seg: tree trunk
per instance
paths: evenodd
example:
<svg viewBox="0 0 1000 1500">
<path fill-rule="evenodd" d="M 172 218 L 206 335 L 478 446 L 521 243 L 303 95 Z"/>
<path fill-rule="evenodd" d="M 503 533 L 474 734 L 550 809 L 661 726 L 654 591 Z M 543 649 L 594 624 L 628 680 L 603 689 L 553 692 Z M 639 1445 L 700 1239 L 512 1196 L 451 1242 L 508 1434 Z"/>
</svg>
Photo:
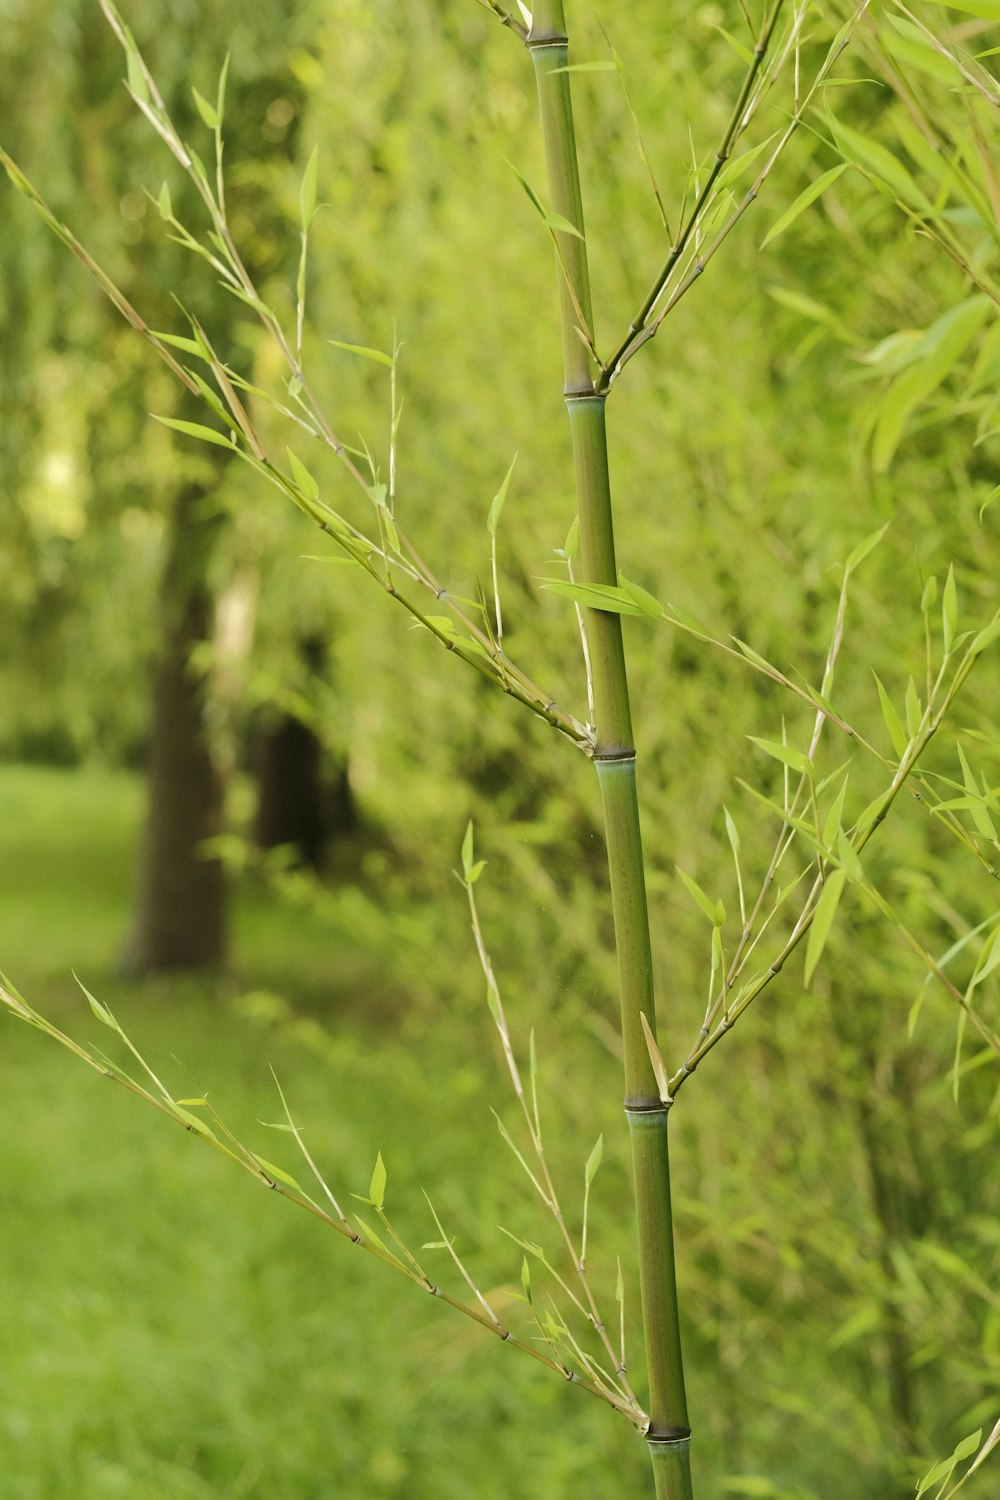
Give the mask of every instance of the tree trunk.
<svg viewBox="0 0 1000 1500">
<path fill-rule="evenodd" d="M 293 847 L 299 860 L 317 870 L 321 867 L 328 841 L 357 832 L 358 817 L 345 761 L 333 759 L 311 726 L 291 713 L 281 711 L 264 721 L 257 733 L 257 806 L 254 841 L 264 850 L 286 845 Z M 310 674 L 321 674 L 326 668 L 326 650 L 324 642 L 312 636 L 301 644 L 303 663 Z"/>
<path fill-rule="evenodd" d="M 224 784 L 206 735 L 205 714 L 206 673 L 192 658 L 196 648 L 211 640 L 214 613 L 209 568 L 219 524 L 218 518 L 203 516 L 205 487 L 187 483 L 178 495 L 172 517 L 160 598 L 164 647 L 154 674 L 148 769 L 148 807 L 134 926 L 126 957 L 127 968 L 139 973 L 219 965 L 226 952 L 225 877 L 221 861 L 203 855 L 202 842 L 222 831 Z"/>
</svg>

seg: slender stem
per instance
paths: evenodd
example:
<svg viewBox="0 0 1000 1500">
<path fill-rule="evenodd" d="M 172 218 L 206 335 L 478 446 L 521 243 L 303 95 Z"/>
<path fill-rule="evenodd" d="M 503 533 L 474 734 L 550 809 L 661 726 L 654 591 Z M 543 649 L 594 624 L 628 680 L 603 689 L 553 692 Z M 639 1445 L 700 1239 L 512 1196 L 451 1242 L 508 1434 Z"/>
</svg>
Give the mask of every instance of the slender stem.
<svg viewBox="0 0 1000 1500">
<path fill-rule="evenodd" d="M 629 1123 L 637 1210 L 641 1292 L 650 1400 L 649 1442 L 657 1500 L 691 1500 L 690 1441 L 681 1355 L 668 1164 L 667 1111 L 660 1098 L 640 1018 L 654 1019 L 652 964 L 627 677 L 620 615 L 598 610 L 587 610 L 595 707 L 595 759 L 602 798 L 619 969 L 627 1117 Z M 587 335 L 592 322 L 586 240 L 556 229 L 566 403 L 569 415 L 577 489 L 583 579 L 588 583 L 616 584 L 617 578 L 603 393 L 594 394 L 595 365 Z M 574 130 L 563 0 L 536 0 L 528 43 L 536 74 L 551 209 L 585 234 Z"/>
</svg>

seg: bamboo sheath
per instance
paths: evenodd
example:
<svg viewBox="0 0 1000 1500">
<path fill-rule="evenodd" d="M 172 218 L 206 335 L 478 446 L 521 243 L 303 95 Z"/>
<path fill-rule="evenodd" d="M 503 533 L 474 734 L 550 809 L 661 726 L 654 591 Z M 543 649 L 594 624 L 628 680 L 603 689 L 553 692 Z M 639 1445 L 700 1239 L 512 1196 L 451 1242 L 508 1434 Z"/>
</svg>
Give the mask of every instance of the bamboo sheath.
<svg viewBox="0 0 1000 1500">
<path fill-rule="evenodd" d="M 629 1122 L 637 1216 L 644 1335 L 649 1386 L 649 1445 L 657 1500 L 692 1500 L 688 1425 L 679 1326 L 671 1209 L 666 1106 L 661 1102 L 642 1028 L 642 1014 L 655 1031 L 651 949 L 636 784 L 636 767 L 620 615 L 588 609 L 596 725 L 595 759 L 602 799 L 619 970 L 627 1118 Z M 617 584 L 604 396 L 595 391 L 597 368 L 592 355 L 592 309 L 585 239 L 555 228 L 566 400 L 572 438 L 580 528 L 580 553 L 584 582 Z M 536 0 L 527 43 L 535 68 L 551 210 L 585 233 L 574 129 L 563 0 Z"/>
</svg>

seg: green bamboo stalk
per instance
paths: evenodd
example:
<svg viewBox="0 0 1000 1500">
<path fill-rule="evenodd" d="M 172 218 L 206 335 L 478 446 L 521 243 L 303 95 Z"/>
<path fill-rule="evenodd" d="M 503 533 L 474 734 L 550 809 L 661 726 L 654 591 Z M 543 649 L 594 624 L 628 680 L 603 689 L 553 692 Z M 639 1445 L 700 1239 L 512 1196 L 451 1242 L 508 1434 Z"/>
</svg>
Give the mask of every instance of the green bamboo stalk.
<svg viewBox="0 0 1000 1500">
<path fill-rule="evenodd" d="M 619 968 L 627 1118 L 629 1123 L 637 1214 L 641 1294 L 648 1379 L 650 1423 L 647 1436 L 658 1500 L 693 1500 L 689 1454 L 690 1436 L 684 1386 L 672 1228 L 666 1106 L 661 1099 L 642 1028 L 642 1016 L 655 1028 L 651 949 L 636 784 L 636 763 L 620 615 L 588 609 L 595 707 L 595 760 L 601 793 Z M 550 212 L 568 221 L 579 234 L 555 228 L 566 400 L 572 439 L 580 525 L 580 552 L 584 582 L 617 584 L 604 396 L 595 386 L 599 372 L 593 353 L 591 296 L 573 118 L 563 0 L 536 0 L 528 43 L 535 70 L 547 170 Z"/>
</svg>

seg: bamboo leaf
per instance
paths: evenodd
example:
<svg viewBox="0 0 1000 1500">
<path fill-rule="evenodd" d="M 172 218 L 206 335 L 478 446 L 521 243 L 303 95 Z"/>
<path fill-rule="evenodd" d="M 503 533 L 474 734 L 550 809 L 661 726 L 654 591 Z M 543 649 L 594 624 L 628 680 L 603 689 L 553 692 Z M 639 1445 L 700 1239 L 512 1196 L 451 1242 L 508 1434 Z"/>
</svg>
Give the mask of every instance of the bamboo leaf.
<svg viewBox="0 0 1000 1500">
<path fill-rule="evenodd" d="M 874 674 L 877 687 L 884 721 L 888 730 L 893 748 L 900 759 L 905 754 L 909 741 L 897 713 L 881 680 L 875 672 Z"/>
<path fill-rule="evenodd" d="M 805 960 L 805 985 L 809 985 L 825 946 L 843 891 L 846 880 L 846 870 L 836 869 L 828 875 L 823 887 L 809 932 Z"/>
<path fill-rule="evenodd" d="M 643 588 L 627 579 L 623 573 L 619 570 L 619 585 L 638 607 L 642 613 L 652 618 L 662 618 L 664 614 L 663 608 L 653 595 Z"/>
<path fill-rule="evenodd" d="M 848 781 L 849 777 L 845 776 L 837 796 L 830 808 L 824 823 L 822 835 L 823 844 L 828 848 L 832 848 L 840 831 Z"/>
<path fill-rule="evenodd" d="M 93 1013 L 103 1024 L 120 1033 L 120 1026 L 108 1008 L 98 1001 L 74 972 L 74 978 L 87 1000 Z"/>
<path fill-rule="evenodd" d="M 936 576 L 931 575 L 927 580 L 923 588 L 920 607 L 923 614 L 927 616 L 937 600 L 938 584 Z"/>
<path fill-rule="evenodd" d="M 217 110 L 200 92 L 196 87 L 192 87 L 192 92 L 197 109 L 203 121 L 208 128 L 215 130 L 219 128 L 221 122 Z"/>
<path fill-rule="evenodd" d="M 984 943 L 977 960 L 972 978 L 969 987 L 969 992 L 979 984 L 1000 965 L 1000 927 L 996 927 Z"/>
<path fill-rule="evenodd" d="M 378 1249 L 387 1252 L 387 1248 L 384 1242 L 378 1234 L 368 1224 L 360 1215 L 355 1215 L 357 1222 L 360 1226 L 366 1239 L 372 1243 Z M 450 1248 L 446 1243 L 446 1248 Z"/>
<path fill-rule="evenodd" d="M 125 46 L 127 79 L 128 87 L 137 100 L 148 105 L 152 102 L 147 81 L 142 66 L 138 50 L 130 31 L 122 27 L 122 39 Z"/>
<path fill-rule="evenodd" d="M 319 496 L 319 484 L 307 468 L 302 463 L 290 448 L 286 450 L 295 484 L 306 499 L 313 500 Z"/>
<path fill-rule="evenodd" d="M 372 348 L 349 343 L 334 339 L 329 339 L 326 341 L 335 347 L 392 368 L 393 364 L 392 357 L 379 350 Z"/>
<path fill-rule="evenodd" d="M 713 27 L 723 38 L 732 49 L 740 60 L 748 67 L 753 65 L 754 59 L 752 50 L 723 26 L 713 22 Z"/>
<path fill-rule="evenodd" d="M 728 839 L 734 856 L 738 859 L 741 847 L 739 833 L 736 825 L 728 809 L 723 807 L 725 825 Z"/>
<path fill-rule="evenodd" d="M 522 1258 L 521 1281 L 524 1294 L 530 1306 L 533 1304 L 529 1263 L 526 1256 Z"/>
<path fill-rule="evenodd" d="M 303 229 L 308 230 L 312 223 L 316 209 L 318 181 L 318 143 L 313 148 L 304 171 L 300 187 L 300 215 Z"/>
<path fill-rule="evenodd" d="M 228 449 L 233 449 L 234 445 L 231 439 L 215 430 L 199 424 L 180 419 L 163 417 L 151 413 L 152 418 L 167 427 L 210 444 Z"/>
<path fill-rule="evenodd" d="M 561 214 L 551 212 L 544 215 L 546 225 L 551 230 L 569 234 L 583 241 L 586 239 L 583 233 Z"/>
<path fill-rule="evenodd" d="M 173 217 L 173 213 L 171 196 L 168 184 L 164 182 L 161 187 L 157 200 L 157 207 L 162 219 L 169 222 Z"/>
<path fill-rule="evenodd" d="M 968 647 L 970 656 L 977 656 L 1000 637 L 1000 616 L 979 631 Z"/>
<path fill-rule="evenodd" d="M 957 591 L 954 574 L 954 566 L 951 564 L 943 592 L 942 607 L 943 644 L 946 655 L 950 650 L 958 624 L 958 614 Z"/>
<path fill-rule="evenodd" d="M 911 413 L 941 385 L 982 325 L 992 306 L 989 297 L 977 295 L 967 298 L 944 314 L 925 331 L 911 363 L 892 383 L 881 402 L 873 436 L 872 459 L 877 472 L 886 472 L 902 436 Z"/>
<path fill-rule="evenodd" d="M 499 523 L 517 456 L 516 452 L 500 487 L 491 504 L 487 519 L 487 528 L 491 538 L 496 536 Z"/>
<path fill-rule="evenodd" d="M 856 850 L 845 833 L 841 831 L 837 834 L 836 845 L 837 856 L 849 879 L 859 884 L 864 884 L 864 874 L 860 859 Z"/>
<path fill-rule="evenodd" d="M 220 73 L 218 82 L 216 104 L 215 108 L 220 129 L 224 118 L 226 92 L 231 58 L 231 53 L 227 51 Z"/>
<path fill-rule="evenodd" d="M 848 160 L 865 168 L 878 180 L 886 184 L 901 201 L 923 213 L 933 213 L 933 207 L 902 162 L 880 142 L 849 127 L 832 116 L 828 119 L 836 141 L 842 153 Z"/>
<path fill-rule="evenodd" d="M 849 555 L 845 563 L 845 573 L 852 573 L 860 565 L 882 540 L 891 523 L 887 522 L 883 526 L 860 542 Z"/>
<path fill-rule="evenodd" d="M 787 745 L 753 736 L 746 737 L 771 757 L 783 763 L 799 773 L 811 777 L 814 772 L 813 764 L 805 753 Z"/>
<path fill-rule="evenodd" d="M 721 927 L 725 920 L 725 909 L 721 900 L 713 902 L 693 878 L 689 876 L 679 867 L 675 866 L 676 872 L 685 887 L 714 927 Z"/>
<path fill-rule="evenodd" d="M 544 580 L 543 588 L 591 608 L 607 612 L 633 616 L 645 615 L 646 611 L 639 606 L 624 589 L 609 585 L 578 583 L 561 580 Z"/>
<path fill-rule="evenodd" d="M 465 832 L 461 848 L 461 855 L 463 874 L 467 881 L 473 865 L 474 857 L 474 829 L 472 820 L 470 818 Z"/>
<path fill-rule="evenodd" d="M 804 190 L 774 224 L 759 247 L 763 249 L 783 232 L 830 186 L 848 169 L 849 163 L 842 163 L 825 172 Z"/>
<path fill-rule="evenodd" d="M 565 73 L 612 72 L 620 71 L 615 62 L 608 60 L 596 60 L 588 62 L 568 65 L 549 70 L 549 76 Z"/>
<path fill-rule="evenodd" d="M 372 1175 L 369 1191 L 369 1198 L 372 1206 L 379 1210 L 383 1208 L 385 1191 L 387 1179 L 387 1174 L 381 1153 L 379 1151 Z"/>
<path fill-rule="evenodd" d="M 1000 0 L 928 0 L 928 3 L 944 8 L 955 9 L 981 19 L 992 20 L 1000 20 Z"/>
<path fill-rule="evenodd" d="M 600 1166 L 603 1154 L 603 1132 L 598 1138 L 587 1160 L 585 1170 L 585 1180 L 587 1187 L 591 1185 Z"/>
</svg>

